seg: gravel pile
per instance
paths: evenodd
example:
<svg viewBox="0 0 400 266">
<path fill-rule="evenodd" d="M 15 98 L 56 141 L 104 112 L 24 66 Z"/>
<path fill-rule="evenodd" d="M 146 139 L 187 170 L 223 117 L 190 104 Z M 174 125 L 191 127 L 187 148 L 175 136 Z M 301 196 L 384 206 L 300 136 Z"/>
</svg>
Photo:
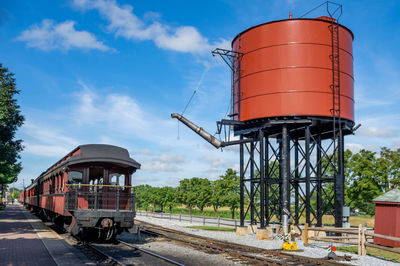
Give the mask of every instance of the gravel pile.
<svg viewBox="0 0 400 266">
<path fill-rule="evenodd" d="M 168 228 L 174 229 L 197 235 L 235 243 L 267 249 L 280 249 L 283 241 L 277 240 L 257 240 L 255 234 L 250 234 L 246 236 L 238 236 L 233 232 L 221 232 L 202 230 L 198 229 L 186 228 L 187 226 L 202 225 L 202 223 L 192 223 L 184 221 L 179 222 L 178 220 L 161 219 L 143 216 L 136 216 L 136 220 L 151 223 Z M 327 249 L 330 243 L 322 242 L 315 242 L 309 243 L 309 247 L 305 247 L 303 241 L 299 240 L 295 240 L 299 249 L 304 249 L 304 252 L 296 252 L 297 255 L 315 258 L 321 258 L 327 256 L 328 252 Z M 391 262 L 380 258 L 369 256 L 359 256 L 355 254 L 351 254 L 337 251 L 336 254 L 342 256 L 346 254 L 351 256 L 355 259 L 350 262 L 342 262 L 354 265 L 377 265 L 381 266 L 392 265 L 400 265 L 400 263 Z"/>
</svg>

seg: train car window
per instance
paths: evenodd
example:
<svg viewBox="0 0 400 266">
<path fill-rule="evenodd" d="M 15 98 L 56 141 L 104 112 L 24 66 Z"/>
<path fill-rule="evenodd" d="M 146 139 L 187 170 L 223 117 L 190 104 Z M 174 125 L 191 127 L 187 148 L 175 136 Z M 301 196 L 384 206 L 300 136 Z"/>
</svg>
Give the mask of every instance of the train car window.
<svg viewBox="0 0 400 266">
<path fill-rule="evenodd" d="M 109 176 L 110 183 L 111 185 L 115 185 L 124 186 L 125 184 L 125 176 L 124 174 L 116 173 L 110 173 Z"/>
<path fill-rule="evenodd" d="M 117 178 L 118 178 L 117 174 L 111 174 L 109 175 L 110 185 L 117 185 Z"/>
<path fill-rule="evenodd" d="M 120 186 L 124 186 L 125 184 L 125 175 L 121 174 L 118 179 L 118 183 Z"/>
<path fill-rule="evenodd" d="M 82 182 L 83 176 L 82 172 L 76 171 L 71 171 L 69 172 L 68 173 L 68 182 L 71 184 L 81 184 Z"/>
</svg>

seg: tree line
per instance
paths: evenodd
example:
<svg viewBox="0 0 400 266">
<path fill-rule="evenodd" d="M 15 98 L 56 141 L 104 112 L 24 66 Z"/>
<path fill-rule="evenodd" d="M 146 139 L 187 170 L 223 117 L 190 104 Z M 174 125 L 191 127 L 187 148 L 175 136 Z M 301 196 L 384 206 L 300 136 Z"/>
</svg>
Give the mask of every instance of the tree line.
<svg viewBox="0 0 400 266">
<path fill-rule="evenodd" d="M 201 211 L 202 215 L 205 207 L 213 207 L 215 216 L 218 216 L 218 209 L 222 207 L 227 207 L 230 209 L 232 218 L 234 218 L 235 211 L 239 208 L 240 200 L 240 188 L 239 177 L 236 171 L 231 169 L 227 169 L 224 175 L 220 176 L 217 180 L 211 181 L 205 178 L 192 177 L 181 180 L 178 187 L 153 187 L 149 185 L 142 185 L 136 186 L 136 204 L 138 208 L 147 210 L 151 207 L 163 210 L 168 209 L 170 213 L 175 206 L 185 205 L 191 216 L 193 208 L 197 208 Z M 400 149 L 394 150 L 384 147 L 378 153 L 362 149 L 357 153 L 353 153 L 349 150 L 345 150 L 345 204 L 364 213 L 374 215 L 374 205 L 371 201 L 375 198 L 394 188 L 400 188 Z M 247 205 L 249 201 L 245 196 L 245 204 Z M 279 167 L 276 161 L 273 167 Z M 312 197 L 311 204 L 315 201 Z M 256 202 L 260 199 L 256 196 Z M 329 184 L 326 186 L 333 186 Z"/>
<path fill-rule="evenodd" d="M 135 187 L 136 197 L 136 204 L 138 208 L 143 208 L 147 210 L 152 206 L 155 208 L 160 208 L 162 212 L 167 207 L 171 213 L 172 212 L 172 208 L 181 205 L 185 205 L 191 216 L 193 208 L 197 207 L 200 210 L 202 215 L 205 207 L 212 206 L 217 217 L 218 215 L 218 209 L 222 207 L 229 207 L 233 219 L 234 217 L 235 210 L 239 208 L 240 197 L 239 190 L 239 177 L 236 171 L 227 168 L 225 175 L 220 176 L 217 180 L 213 181 L 203 178 L 194 177 L 189 179 L 187 178 L 181 180 L 178 187 L 153 187 L 149 185 L 140 185 Z"/>
<path fill-rule="evenodd" d="M 14 74 L 12 73 L 0 63 L 0 190 L 3 194 L 7 185 L 16 181 L 19 174 L 22 168 L 20 160 L 20 153 L 23 149 L 22 140 L 15 139 L 16 131 L 24 123 L 24 117 L 21 115 L 20 108 L 15 97 L 20 91 L 16 89 Z"/>
</svg>

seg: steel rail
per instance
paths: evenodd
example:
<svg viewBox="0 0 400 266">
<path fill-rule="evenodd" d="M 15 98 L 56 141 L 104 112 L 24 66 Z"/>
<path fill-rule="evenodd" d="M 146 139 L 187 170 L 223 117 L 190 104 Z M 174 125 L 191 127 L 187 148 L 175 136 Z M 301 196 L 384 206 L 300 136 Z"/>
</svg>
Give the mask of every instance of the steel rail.
<svg viewBox="0 0 400 266">
<path fill-rule="evenodd" d="M 90 244 L 87 243 L 83 244 L 93 249 L 97 252 L 106 257 L 112 261 L 118 264 L 118 265 L 125 266 L 127 265 L 121 262 L 117 259 L 109 255 L 97 248 Z"/>
<path fill-rule="evenodd" d="M 148 232 L 151 234 L 163 236 L 174 240 L 204 247 L 222 252 L 229 253 L 233 255 L 238 255 L 244 258 L 271 263 L 277 265 L 293 265 L 294 262 L 297 265 L 344 265 L 341 263 L 322 259 L 312 258 L 291 254 L 281 252 L 280 250 L 268 250 L 260 248 L 244 245 L 214 239 L 207 237 L 195 235 L 188 233 L 144 222 L 140 222 L 149 229 L 141 229 L 141 232 Z M 193 238 L 199 240 L 211 241 L 211 244 L 200 243 L 186 239 L 188 238 Z M 185 238 L 180 238 L 157 232 L 157 230 L 167 233 L 184 236 Z M 251 252 L 258 253 L 262 256 L 255 256 L 243 253 L 244 252 Z"/>
<path fill-rule="evenodd" d="M 172 264 L 181 266 L 185 266 L 185 264 L 183 264 L 168 258 L 153 252 L 145 249 L 139 248 L 129 243 L 119 240 L 118 239 L 119 243 L 121 243 L 128 246 L 145 253 L 161 259 L 166 261 Z"/>
</svg>

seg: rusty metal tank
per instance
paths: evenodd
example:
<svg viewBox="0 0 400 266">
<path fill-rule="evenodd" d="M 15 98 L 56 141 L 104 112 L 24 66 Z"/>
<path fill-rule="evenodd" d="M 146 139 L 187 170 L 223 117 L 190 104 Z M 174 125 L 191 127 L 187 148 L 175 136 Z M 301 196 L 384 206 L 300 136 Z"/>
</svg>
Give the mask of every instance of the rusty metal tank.
<svg viewBox="0 0 400 266">
<path fill-rule="evenodd" d="M 240 62 L 240 83 L 237 72 L 234 78 L 234 89 L 233 110 L 239 114 L 238 120 L 245 121 L 265 118 L 302 116 L 325 117 L 331 118 L 333 114 L 332 65 L 332 34 L 330 28 L 332 24 L 329 18 L 322 17 L 314 19 L 292 19 L 273 21 L 250 28 L 237 35 L 232 42 L 233 50 L 242 54 Z M 354 89 L 352 43 L 354 37 L 352 32 L 344 26 L 338 24 L 339 69 L 340 77 L 340 117 L 354 122 Z"/>
</svg>

